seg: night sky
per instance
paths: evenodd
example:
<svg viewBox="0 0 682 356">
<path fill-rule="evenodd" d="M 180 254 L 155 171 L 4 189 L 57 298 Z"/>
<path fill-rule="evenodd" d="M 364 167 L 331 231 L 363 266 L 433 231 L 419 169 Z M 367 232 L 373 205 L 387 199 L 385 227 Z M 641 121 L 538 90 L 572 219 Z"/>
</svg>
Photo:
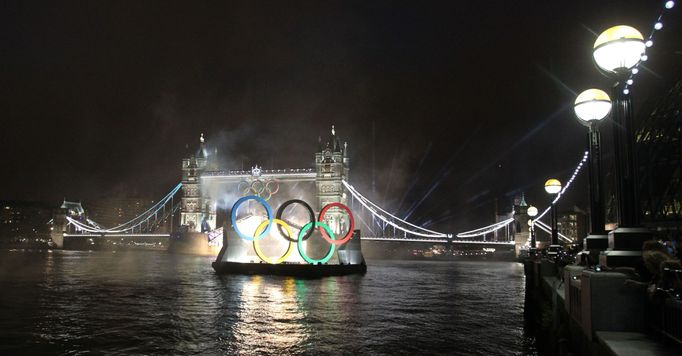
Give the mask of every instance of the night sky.
<svg viewBox="0 0 682 356">
<path fill-rule="evenodd" d="M 595 35 L 612 25 L 628 24 L 648 35 L 664 1 L 404 1 L 305 1 L 235 2 L 99 1 L 61 2 L 3 1 L 0 5 L 0 101 L 2 165 L 0 200 L 36 200 L 57 202 L 63 198 L 87 202 L 109 196 L 161 197 L 180 180 L 180 160 L 197 149 L 199 133 L 204 133 L 209 146 L 216 147 L 228 168 L 237 169 L 258 164 L 268 168 L 311 167 L 319 136 L 327 137 L 332 123 L 343 141 L 348 141 L 351 158 L 351 183 L 386 207 L 404 216 L 412 205 L 428 194 L 410 217 L 417 223 L 442 220 L 430 226 L 456 232 L 492 220 L 495 197 L 501 206 L 509 204 L 514 194 L 524 191 L 529 202 L 544 208 L 549 201 L 541 186 L 548 177 L 566 180 L 584 152 L 586 131 L 573 117 L 572 104 L 578 92 L 593 86 L 608 90 L 610 80 L 599 74 L 590 57 Z M 633 89 L 637 111 L 648 109 L 679 74 L 682 52 L 680 3 L 666 18 L 647 62 Z M 565 202 L 585 207 L 587 191 L 583 176 Z M 371 193 L 372 151 L 376 154 L 376 191 Z"/>
</svg>

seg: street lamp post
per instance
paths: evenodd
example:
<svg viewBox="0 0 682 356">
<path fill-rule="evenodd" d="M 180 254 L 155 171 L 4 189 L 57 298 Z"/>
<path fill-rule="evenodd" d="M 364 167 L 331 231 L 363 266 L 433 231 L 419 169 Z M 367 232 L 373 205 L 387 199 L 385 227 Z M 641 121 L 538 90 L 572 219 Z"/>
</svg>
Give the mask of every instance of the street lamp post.
<svg viewBox="0 0 682 356">
<path fill-rule="evenodd" d="M 551 245 L 558 245 L 558 229 L 557 212 L 556 203 L 552 201 L 551 210 Z M 545 182 L 545 188 L 546 192 L 553 196 L 557 194 L 561 191 L 562 187 L 560 181 L 556 179 L 550 179 Z"/>
<path fill-rule="evenodd" d="M 633 227 L 638 225 L 638 214 L 634 176 L 633 138 L 632 107 L 629 90 L 625 89 L 626 81 L 632 69 L 640 62 L 646 47 L 641 33 L 632 27 L 620 25 L 612 27 L 603 32 L 595 41 L 593 55 L 594 61 L 604 74 L 616 80 L 612 88 L 614 100 L 612 117 L 614 137 L 616 168 L 616 190 L 618 202 L 618 227 Z"/>
<path fill-rule="evenodd" d="M 534 226 L 534 217 L 538 215 L 538 210 L 535 206 L 531 206 L 527 208 L 527 213 L 530 218 L 531 218 L 529 221 L 529 225 L 531 237 L 531 248 L 535 249 L 537 247 L 536 244 L 536 238 Z"/>
<path fill-rule="evenodd" d="M 609 250 L 600 257 L 600 263 L 610 265 L 629 265 L 633 258 L 641 257 L 642 242 L 650 237 L 648 230 L 639 228 L 639 212 L 636 191 L 633 146 L 633 121 L 631 97 L 629 91 L 626 87 L 628 76 L 645 56 L 646 45 L 640 32 L 634 28 L 629 26 L 620 25 L 609 28 L 599 35 L 594 44 L 593 51 L 593 58 L 596 64 L 605 75 L 615 80 L 612 90 L 613 103 L 612 114 L 616 187 L 618 228 L 608 234 Z M 613 255 L 612 263 L 608 263 L 609 255 Z M 620 249 L 620 253 L 610 253 Z"/>
<path fill-rule="evenodd" d="M 598 128 L 599 122 L 607 117 L 612 108 L 612 104 L 610 98 L 604 91 L 597 89 L 588 89 L 578 95 L 575 101 L 574 109 L 579 122 L 589 128 L 588 139 L 589 163 L 588 161 L 589 179 L 590 219 L 590 234 L 585 240 L 584 244 L 585 250 L 596 249 L 604 250 L 607 246 L 607 238 L 605 234 L 605 222 L 603 202 L 603 193 L 601 179 L 601 158 L 600 135 Z M 596 246 L 587 246 L 592 244 Z"/>
</svg>

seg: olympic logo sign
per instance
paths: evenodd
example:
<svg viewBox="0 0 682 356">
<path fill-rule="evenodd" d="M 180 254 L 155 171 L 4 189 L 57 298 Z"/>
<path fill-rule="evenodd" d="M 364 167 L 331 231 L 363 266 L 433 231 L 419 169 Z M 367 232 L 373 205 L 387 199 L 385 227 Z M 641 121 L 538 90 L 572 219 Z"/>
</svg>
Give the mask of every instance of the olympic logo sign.
<svg viewBox="0 0 682 356">
<path fill-rule="evenodd" d="M 241 181 L 236 189 L 244 195 L 250 194 L 251 193 L 255 195 L 260 197 L 264 197 L 264 200 L 268 201 L 273 195 L 277 194 L 280 188 L 278 180 L 268 179 L 264 180 L 260 179 L 256 179 L 250 182 L 246 181 Z"/>
<path fill-rule="evenodd" d="M 237 235 L 244 240 L 252 242 L 254 250 L 260 259 L 266 263 L 277 264 L 287 260 L 293 251 L 295 244 L 300 256 L 307 262 L 311 264 L 326 263 L 333 255 L 335 248 L 351 240 L 355 226 L 354 217 L 350 209 L 346 205 L 339 203 L 329 203 L 321 211 L 316 221 L 313 209 L 306 202 L 296 199 L 284 202 L 278 209 L 274 215 L 272 209 L 265 199 L 257 195 L 250 195 L 238 199 L 232 207 L 231 221 Z M 267 213 L 267 220 L 263 220 L 258 226 L 252 236 L 244 234 L 237 225 L 237 215 L 239 207 L 248 200 L 254 200 L 262 204 Z M 276 260 L 264 254 L 260 247 L 259 241 L 268 235 L 273 226 L 277 226 L 281 236 L 289 242 L 286 252 Z M 331 228 L 324 222 L 326 214 L 333 208 L 343 209 L 348 215 L 350 222 L 350 229 L 343 238 L 337 239 Z M 302 242 L 311 237 L 315 228 L 320 228 L 320 234 L 330 244 L 330 248 L 324 257 L 320 259 L 313 259 L 308 256 L 303 249 Z M 301 227 L 296 239 L 290 225 L 282 216 L 286 208 L 293 204 L 299 204 L 307 210 L 310 221 Z"/>
</svg>

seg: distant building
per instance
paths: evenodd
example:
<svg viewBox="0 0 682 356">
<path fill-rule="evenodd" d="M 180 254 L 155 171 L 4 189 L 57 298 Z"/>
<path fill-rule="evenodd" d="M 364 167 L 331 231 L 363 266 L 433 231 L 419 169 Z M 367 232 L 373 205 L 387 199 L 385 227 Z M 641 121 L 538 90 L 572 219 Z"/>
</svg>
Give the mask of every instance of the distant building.
<svg viewBox="0 0 682 356">
<path fill-rule="evenodd" d="M 88 212 L 88 216 L 91 220 L 96 221 L 104 227 L 110 228 L 124 223 L 140 215 L 156 203 L 154 200 L 146 198 L 106 198 L 108 199 L 97 200 L 87 204 Z"/>
<path fill-rule="evenodd" d="M 572 210 L 568 211 L 559 212 L 557 219 L 557 228 L 559 233 L 564 235 L 572 240 L 578 242 L 588 235 L 588 221 L 586 212 L 574 207 Z"/>
<path fill-rule="evenodd" d="M 650 227 L 654 227 L 660 230 L 677 230 L 678 236 L 682 225 L 682 79 L 679 79 L 665 95 L 661 98 L 648 116 L 643 119 L 636 133 L 636 145 L 638 172 L 637 177 L 639 185 L 638 195 L 643 223 Z"/>
<path fill-rule="evenodd" d="M 0 202 L 0 236 L 5 237 L 30 236 L 47 232 L 49 228 L 47 224 L 52 217 L 51 208 L 46 204 L 32 202 L 12 201 Z"/>
</svg>

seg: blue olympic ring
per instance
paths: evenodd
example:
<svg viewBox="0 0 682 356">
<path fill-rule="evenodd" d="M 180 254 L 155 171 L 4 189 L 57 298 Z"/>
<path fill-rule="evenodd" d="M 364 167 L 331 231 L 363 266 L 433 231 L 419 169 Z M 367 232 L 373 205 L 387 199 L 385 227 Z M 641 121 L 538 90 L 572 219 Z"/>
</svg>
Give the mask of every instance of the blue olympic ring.
<svg viewBox="0 0 682 356">
<path fill-rule="evenodd" d="M 273 225 L 274 218 L 272 210 L 269 204 L 264 199 L 259 196 L 254 195 L 250 195 L 241 198 L 236 201 L 232 208 L 231 217 L 231 221 L 235 231 L 241 238 L 247 241 L 254 241 L 254 239 L 259 240 L 265 236 L 269 234 L 270 230 Z M 268 221 L 269 221 L 267 228 L 260 234 L 255 238 L 244 234 L 240 231 L 236 222 L 237 218 L 237 211 L 240 205 L 248 200 L 255 200 L 261 203 L 265 208 L 267 212 Z"/>
</svg>

